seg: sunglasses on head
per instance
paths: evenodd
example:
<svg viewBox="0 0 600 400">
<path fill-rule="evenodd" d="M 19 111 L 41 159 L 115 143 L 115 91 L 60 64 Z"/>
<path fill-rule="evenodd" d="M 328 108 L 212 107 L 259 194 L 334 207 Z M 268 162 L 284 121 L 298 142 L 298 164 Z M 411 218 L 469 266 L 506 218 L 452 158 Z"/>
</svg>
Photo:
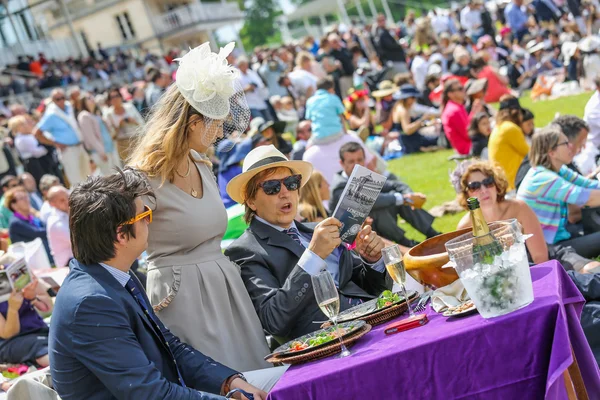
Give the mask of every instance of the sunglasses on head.
<svg viewBox="0 0 600 400">
<path fill-rule="evenodd" d="M 302 175 L 299 174 L 280 179 L 267 180 L 259 184 L 259 185 L 263 190 L 265 194 L 270 195 L 275 195 L 280 192 L 282 183 L 290 191 L 294 191 L 299 190 L 302 178 Z"/>
<path fill-rule="evenodd" d="M 467 185 L 467 189 L 471 191 L 475 191 L 480 190 L 484 185 L 486 188 L 490 188 L 495 185 L 495 181 L 493 177 L 488 177 L 480 181 L 473 181 L 468 183 Z"/>
<path fill-rule="evenodd" d="M 120 225 L 122 226 L 127 225 L 131 225 L 142 219 L 146 219 L 146 220 L 148 224 L 152 222 L 152 211 L 149 206 L 145 205 L 144 206 L 144 211 L 133 218 L 129 220 L 122 224 Z"/>
</svg>

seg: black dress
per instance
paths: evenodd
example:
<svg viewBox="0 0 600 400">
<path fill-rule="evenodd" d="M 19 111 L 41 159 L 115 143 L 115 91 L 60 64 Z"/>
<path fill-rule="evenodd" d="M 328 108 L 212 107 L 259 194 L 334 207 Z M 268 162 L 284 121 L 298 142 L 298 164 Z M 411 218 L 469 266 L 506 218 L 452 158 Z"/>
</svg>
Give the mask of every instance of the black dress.
<svg viewBox="0 0 600 400">
<path fill-rule="evenodd" d="M 402 146 L 404 154 L 409 154 L 421 152 L 421 148 L 426 147 L 437 146 L 438 137 L 428 137 L 421 134 L 417 131 L 410 135 L 403 133 L 401 123 L 394 123 L 392 126 L 392 131 L 396 131 L 401 133 L 399 140 Z M 420 118 L 411 117 L 411 123 L 417 120 Z"/>
</svg>

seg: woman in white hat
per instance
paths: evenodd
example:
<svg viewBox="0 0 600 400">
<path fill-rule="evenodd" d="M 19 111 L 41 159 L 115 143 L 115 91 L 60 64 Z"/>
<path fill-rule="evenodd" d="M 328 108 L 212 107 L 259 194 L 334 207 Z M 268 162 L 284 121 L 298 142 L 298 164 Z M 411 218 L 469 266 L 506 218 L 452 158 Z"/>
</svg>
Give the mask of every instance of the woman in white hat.
<svg viewBox="0 0 600 400">
<path fill-rule="evenodd" d="M 218 139 L 236 132 L 245 132 L 251 115 L 238 79 L 239 72 L 227 63 L 226 58 L 234 46 L 232 42 L 218 53 L 212 53 L 207 42 L 179 59 L 176 84 L 168 88 L 152 111 L 145 130 L 131 156 L 129 163 L 147 174 L 156 195 L 154 207 L 154 223 L 150 228 L 148 242 L 148 275 L 147 292 L 155 311 L 164 324 L 184 341 L 223 364 L 240 371 L 248 371 L 268 367 L 263 357 L 269 352 L 262 327 L 240 276 L 240 270 L 221 253 L 220 242 L 226 230 L 227 217 L 211 167 L 205 152 Z"/>
</svg>

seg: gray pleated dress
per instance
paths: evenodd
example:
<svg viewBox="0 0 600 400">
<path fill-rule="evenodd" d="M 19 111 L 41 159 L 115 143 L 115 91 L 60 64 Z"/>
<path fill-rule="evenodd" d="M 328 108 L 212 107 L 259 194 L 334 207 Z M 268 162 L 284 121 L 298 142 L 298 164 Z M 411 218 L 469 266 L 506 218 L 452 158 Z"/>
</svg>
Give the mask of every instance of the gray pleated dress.
<svg viewBox="0 0 600 400">
<path fill-rule="evenodd" d="M 148 270 L 147 293 L 158 316 L 169 329 L 183 341 L 223 364 L 239 371 L 250 371 L 271 366 L 263 358 L 269 351 L 261 325 L 242 280 L 239 268 L 221 253 L 220 243 L 227 227 L 227 217 L 214 176 L 208 165 L 200 162 L 196 164 L 201 175 L 203 184 L 203 198 L 195 198 L 167 181 L 161 187 L 159 179 L 151 181 L 156 197 L 155 205 L 151 200 L 147 200 L 154 210 L 153 221 L 149 226 L 148 253 Z"/>
</svg>

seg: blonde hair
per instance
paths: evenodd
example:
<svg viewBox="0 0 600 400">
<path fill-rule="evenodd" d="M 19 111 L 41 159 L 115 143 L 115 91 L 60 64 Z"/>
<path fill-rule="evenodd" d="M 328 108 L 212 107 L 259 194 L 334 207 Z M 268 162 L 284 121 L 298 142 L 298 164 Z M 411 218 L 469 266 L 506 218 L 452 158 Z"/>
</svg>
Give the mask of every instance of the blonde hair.
<svg viewBox="0 0 600 400">
<path fill-rule="evenodd" d="M 317 222 L 319 216 L 326 218 L 328 215 L 323 205 L 323 201 L 320 194 L 320 188 L 323 182 L 324 178 L 320 172 L 315 170 L 307 182 L 305 186 L 300 189 L 299 212 L 300 215 L 309 222 Z"/>
<path fill-rule="evenodd" d="M 300 51 L 297 55 L 295 60 L 295 64 L 298 66 L 301 66 L 303 62 L 308 61 L 312 63 L 313 59 L 314 59 L 312 55 L 309 52 L 305 51 Z"/>
<path fill-rule="evenodd" d="M 8 124 L 8 129 L 14 133 L 22 126 L 27 123 L 28 120 L 26 115 L 19 115 L 9 119 Z"/>
<path fill-rule="evenodd" d="M 171 85 L 153 108 L 146 124 L 138 133 L 133 149 L 127 163 L 153 178 L 160 178 L 161 184 L 168 180 L 173 181 L 175 172 L 180 163 L 189 153 L 190 148 L 188 143 L 189 131 L 192 116 L 196 115 L 203 121 L 203 116 L 188 103 L 179 91 L 176 85 Z M 195 161 L 212 164 L 207 160 Z"/>
</svg>

